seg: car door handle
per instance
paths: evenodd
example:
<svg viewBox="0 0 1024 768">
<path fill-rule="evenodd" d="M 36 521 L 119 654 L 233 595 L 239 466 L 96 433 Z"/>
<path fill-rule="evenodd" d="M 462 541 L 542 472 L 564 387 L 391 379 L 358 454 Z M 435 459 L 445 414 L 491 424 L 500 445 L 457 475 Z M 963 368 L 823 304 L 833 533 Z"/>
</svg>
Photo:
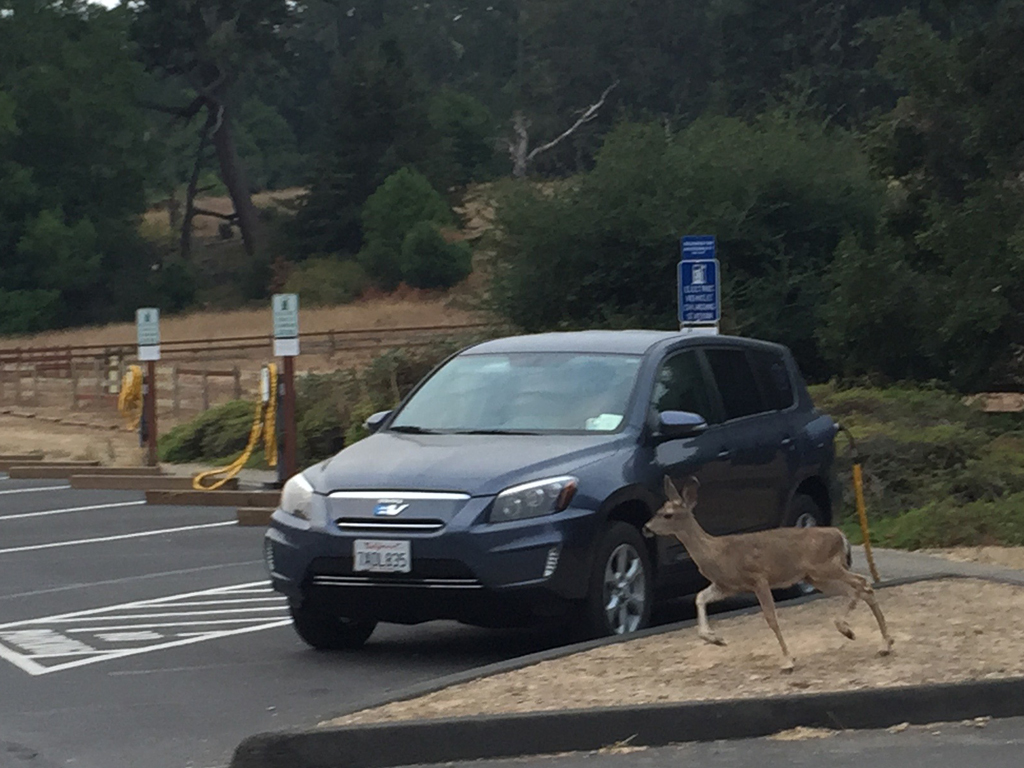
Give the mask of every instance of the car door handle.
<svg viewBox="0 0 1024 768">
<path fill-rule="evenodd" d="M 717 458 L 720 459 L 728 459 L 732 457 L 732 450 L 725 448 L 723 448 L 718 451 Z"/>
<path fill-rule="evenodd" d="M 789 436 L 787 436 L 782 439 L 781 444 L 784 447 L 790 447 L 793 443 L 793 439 Z"/>
</svg>

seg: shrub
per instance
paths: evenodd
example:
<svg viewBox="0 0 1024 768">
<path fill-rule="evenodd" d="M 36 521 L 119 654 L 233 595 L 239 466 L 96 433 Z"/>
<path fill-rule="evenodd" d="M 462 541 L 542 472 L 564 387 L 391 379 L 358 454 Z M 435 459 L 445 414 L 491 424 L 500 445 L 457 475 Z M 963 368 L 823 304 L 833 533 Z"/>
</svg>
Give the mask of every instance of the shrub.
<svg viewBox="0 0 1024 768">
<path fill-rule="evenodd" d="M 171 463 L 181 463 L 197 461 L 217 462 L 241 453 L 247 444 L 254 416 L 254 406 L 252 402 L 237 400 L 212 408 L 191 421 L 173 428 L 160 437 L 159 450 L 160 460 Z"/>
<path fill-rule="evenodd" d="M 285 291 L 299 294 L 303 306 L 328 306 L 348 303 L 357 299 L 368 286 L 369 281 L 365 269 L 356 262 L 330 257 L 310 259 L 294 267 L 286 280 Z"/>
<path fill-rule="evenodd" d="M 417 224 L 428 221 L 438 225 L 450 224 L 453 220 L 453 215 L 446 201 L 431 185 L 426 177 L 408 168 L 403 168 L 393 174 L 365 201 L 362 214 L 364 245 L 357 258 L 372 278 L 383 288 L 392 289 L 404 278 L 402 267 L 402 248 L 406 237 Z"/>
<path fill-rule="evenodd" d="M 471 273 L 472 252 L 464 242 L 447 243 L 432 222 L 424 221 L 416 224 L 409 232 L 402 243 L 400 266 L 403 281 L 413 287 L 428 289 L 438 289 L 452 287 L 464 279 Z"/>
</svg>

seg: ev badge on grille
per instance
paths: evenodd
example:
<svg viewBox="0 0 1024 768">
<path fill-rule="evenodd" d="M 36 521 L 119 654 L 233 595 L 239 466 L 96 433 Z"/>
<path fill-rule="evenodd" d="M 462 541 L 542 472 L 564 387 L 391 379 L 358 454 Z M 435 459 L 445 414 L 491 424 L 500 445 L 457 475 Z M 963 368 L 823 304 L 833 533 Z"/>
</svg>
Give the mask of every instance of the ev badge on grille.
<svg viewBox="0 0 1024 768">
<path fill-rule="evenodd" d="M 409 507 L 409 505 L 402 502 L 402 500 L 396 500 L 382 499 L 377 504 L 374 510 L 374 516 L 396 516 Z"/>
</svg>

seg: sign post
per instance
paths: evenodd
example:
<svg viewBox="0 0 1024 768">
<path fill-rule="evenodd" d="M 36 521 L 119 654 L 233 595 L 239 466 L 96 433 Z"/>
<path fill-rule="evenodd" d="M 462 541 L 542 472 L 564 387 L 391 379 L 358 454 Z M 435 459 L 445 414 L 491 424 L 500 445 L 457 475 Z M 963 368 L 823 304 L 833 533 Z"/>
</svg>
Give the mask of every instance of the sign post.
<svg viewBox="0 0 1024 768">
<path fill-rule="evenodd" d="M 142 422 L 145 426 L 145 438 L 147 446 L 147 465 L 156 466 L 158 462 L 157 439 L 157 408 L 156 363 L 160 356 L 159 310 L 155 308 L 139 308 L 136 313 L 137 329 L 138 358 L 140 362 L 146 362 L 147 368 L 143 388 L 144 397 Z"/>
<path fill-rule="evenodd" d="M 678 312 L 681 331 L 686 333 L 718 335 L 721 316 L 721 275 L 720 264 L 716 256 L 716 241 L 714 236 L 686 236 L 681 239 L 681 260 L 678 265 L 677 281 L 678 289 Z"/>
<path fill-rule="evenodd" d="M 280 422 L 283 428 L 283 448 L 279 465 L 279 478 L 284 482 L 297 472 L 297 435 L 294 376 L 294 359 L 299 353 L 299 298 L 297 294 L 275 294 L 272 298 L 272 305 L 274 336 L 274 356 L 283 358 L 281 382 L 283 393 L 281 400 L 281 417 Z"/>
</svg>

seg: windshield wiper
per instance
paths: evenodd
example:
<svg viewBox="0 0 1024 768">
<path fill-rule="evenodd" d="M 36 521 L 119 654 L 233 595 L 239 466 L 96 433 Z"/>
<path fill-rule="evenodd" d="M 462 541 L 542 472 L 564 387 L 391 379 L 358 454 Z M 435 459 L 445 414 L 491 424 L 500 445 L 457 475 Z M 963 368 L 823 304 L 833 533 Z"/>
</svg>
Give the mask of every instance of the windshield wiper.
<svg viewBox="0 0 1024 768">
<path fill-rule="evenodd" d="M 399 425 L 389 427 L 387 431 L 409 434 L 437 434 L 436 430 L 429 429 L 414 425 Z"/>
<path fill-rule="evenodd" d="M 461 430 L 454 433 L 457 434 L 490 435 L 536 435 L 540 433 L 533 431 L 509 429 L 479 429 L 477 430 Z"/>
</svg>

